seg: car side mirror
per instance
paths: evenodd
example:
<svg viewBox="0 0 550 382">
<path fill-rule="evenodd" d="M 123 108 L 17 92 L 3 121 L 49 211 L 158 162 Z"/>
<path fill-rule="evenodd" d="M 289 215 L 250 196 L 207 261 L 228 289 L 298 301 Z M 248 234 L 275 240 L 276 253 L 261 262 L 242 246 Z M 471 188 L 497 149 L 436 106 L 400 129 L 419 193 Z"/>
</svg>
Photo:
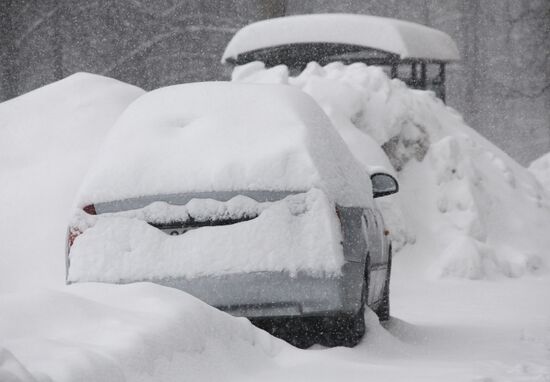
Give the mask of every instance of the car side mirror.
<svg viewBox="0 0 550 382">
<path fill-rule="evenodd" d="M 376 198 L 397 193 L 399 189 L 398 181 L 392 176 L 388 174 L 384 173 L 376 173 L 371 175 L 372 186 L 373 192 L 373 197 Z"/>
</svg>

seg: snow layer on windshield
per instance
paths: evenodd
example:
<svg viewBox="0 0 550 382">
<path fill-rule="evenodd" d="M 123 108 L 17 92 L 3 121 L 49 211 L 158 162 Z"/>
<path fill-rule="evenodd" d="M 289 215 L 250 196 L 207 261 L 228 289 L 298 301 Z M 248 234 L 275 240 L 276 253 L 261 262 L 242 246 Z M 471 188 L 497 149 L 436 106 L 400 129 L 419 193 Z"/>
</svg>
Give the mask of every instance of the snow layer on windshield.
<svg viewBox="0 0 550 382">
<path fill-rule="evenodd" d="M 307 193 L 288 196 L 279 202 L 256 203 L 251 199 L 240 197 L 224 202 L 192 200 L 187 206 L 175 206 L 163 205 L 158 216 L 158 204 L 141 210 L 122 213 L 91 216 L 80 211 L 73 225 L 83 232 L 76 240 L 71 250 L 68 279 L 75 282 L 90 281 L 112 282 L 153 280 L 169 277 L 180 277 L 191 278 L 200 276 L 265 271 L 288 272 L 292 275 L 300 271 L 318 275 L 339 275 L 344 261 L 339 222 L 335 213 L 335 207 L 320 190 L 314 189 Z M 195 218 L 207 215 L 213 220 L 259 215 L 254 219 L 229 225 L 203 227 L 191 230 L 180 236 L 171 236 L 148 224 L 141 218 L 152 217 L 155 221 L 177 216 L 183 220 L 188 216 Z"/>
<path fill-rule="evenodd" d="M 313 100 L 303 93 L 285 86 L 263 86 L 216 82 L 178 85 L 156 90 L 145 95 L 128 107 L 111 131 L 81 190 L 79 206 L 148 195 L 201 191 L 232 191 L 253 190 L 306 191 L 313 187 L 323 189 L 331 199 L 344 206 L 367 206 L 372 203 L 370 181 L 333 128 L 325 114 Z"/>
<path fill-rule="evenodd" d="M 503 276 L 515 277 L 538 271 L 547 265 L 550 245 L 550 195 L 530 172 L 467 125 L 456 111 L 448 107 L 431 92 L 408 89 L 400 80 L 390 80 L 380 68 L 359 64 L 345 65 L 334 62 L 323 67 L 311 62 L 299 76 L 290 77 L 285 66 L 266 69 L 263 63 L 257 62 L 235 68 L 232 80 L 243 82 L 288 84 L 299 88 L 313 97 L 327 114 L 355 156 L 371 173 L 375 167 L 395 167 L 401 185 L 399 195 L 391 199 L 376 199 L 382 207 L 394 241 L 394 250 L 404 246 L 408 261 L 422 262 L 431 276 L 479 279 Z M 542 160 L 531 167 L 534 173 L 547 165 Z"/>
<path fill-rule="evenodd" d="M 228 45 L 223 55 L 222 62 L 230 58 L 235 59 L 239 54 L 260 49 L 298 43 L 337 43 L 368 47 L 396 54 L 403 58 L 422 58 L 449 61 L 459 60 L 459 54 L 456 45 L 449 35 L 441 31 L 411 22 L 387 18 L 366 15 L 338 14 L 299 15 L 276 18 L 260 21 L 246 26 L 237 32 Z"/>
<path fill-rule="evenodd" d="M 62 255 L 64 251 L 67 222 L 72 212 L 76 193 L 89 166 L 107 132 L 127 105 L 145 92 L 137 87 L 110 78 L 84 73 L 78 73 L 0 104 L 0 198 L 2 202 L 0 224 L 0 291 L 34 287 L 38 285 L 62 285 L 64 276 Z"/>
</svg>

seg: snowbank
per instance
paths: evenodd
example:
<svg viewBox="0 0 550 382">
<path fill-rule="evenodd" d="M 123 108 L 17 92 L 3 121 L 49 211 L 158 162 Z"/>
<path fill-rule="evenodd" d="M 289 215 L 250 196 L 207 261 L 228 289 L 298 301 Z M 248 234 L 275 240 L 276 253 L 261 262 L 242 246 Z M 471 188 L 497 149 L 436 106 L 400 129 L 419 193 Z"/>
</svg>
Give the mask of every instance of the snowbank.
<svg viewBox="0 0 550 382">
<path fill-rule="evenodd" d="M 79 205 L 152 195 L 191 192 L 258 190 L 281 191 L 306 191 L 315 187 L 324 191 L 330 199 L 343 206 L 367 206 L 371 204 L 370 182 L 363 170 L 354 160 L 322 111 L 312 99 L 301 92 L 285 86 L 264 86 L 218 82 L 177 85 L 159 89 L 146 94 L 128 107 L 110 133 L 80 192 Z"/>
<path fill-rule="evenodd" d="M 235 69 L 232 80 L 240 82 L 273 83 L 288 84 L 299 88 L 313 97 L 328 115 L 358 160 L 368 166 L 388 167 L 389 162 L 397 170 L 401 185 L 400 194 L 388 205 L 388 200 L 379 199 L 397 247 L 406 246 L 407 257 L 423 264 L 434 277 L 488 278 L 503 275 L 513 277 L 536 271 L 547 261 L 550 238 L 546 231 L 550 224 L 550 197 L 531 174 L 507 155 L 465 124 L 460 115 L 437 99 L 433 93 L 409 89 L 400 80 L 390 80 L 381 69 L 360 64 L 345 65 L 334 63 L 322 67 L 312 62 L 298 77 L 290 77 L 284 65 L 265 70 L 263 63 L 255 62 Z"/>
<path fill-rule="evenodd" d="M 36 380 L 26 369 L 13 355 L 13 354 L 6 349 L 0 347 L 0 380 L 6 382 L 36 382 Z"/>
<path fill-rule="evenodd" d="M 268 365 L 271 357 L 284 347 L 284 343 L 255 328 L 245 319 L 235 318 L 215 309 L 180 291 L 146 283 L 128 285 L 82 284 L 66 287 L 62 290 L 0 295 L 0 380 L 22 382 L 47 381 L 97 381 L 107 382 L 130 381 L 223 380 L 226 375 L 246 375 Z"/>
<path fill-rule="evenodd" d="M 125 107 L 144 92 L 140 89 L 115 80 L 91 74 L 79 73 L 6 102 L 0 104 L 0 199 L 2 203 L 0 225 L 0 291 L 28 288 L 39 285 L 64 284 L 64 262 L 63 257 L 67 222 L 73 210 L 75 194 L 82 179 L 105 134 Z"/>
<path fill-rule="evenodd" d="M 458 214 L 468 215 L 474 202 L 483 211 L 514 208 L 509 214 L 520 214 L 502 222 L 506 228 L 516 224 L 515 235 L 523 234 L 540 249 L 547 245 L 540 231 L 549 228 L 546 219 L 536 226 L 533 219 L 541 214 L 530 207 L 523 192 L 531 177 L 493 146 L 474 135 L 475 151 L 468 139 L 448 134 L 447 139 L 429 138 L 423 161 L 410 157 L 399 173 L 409 226 L 414 229 L 419 240 L 394 258 L 392 285 L 392 319 L 384 329 L 371 312 L 367 312 L 368 335 L 357 348 L 296 350 L 256 329 L 243 319 L 232 318 L 203 304 L 182 292 L 146 283 L 122 286 L 81 283 L 59 290 L 0 295 L 0 382 L 70 381 L 208 381 L 215 380 L 255 381 L 310 380 L 314 381 L 359 380 L 402 381 L 548 381 L 550 374 L 548 362 L 550 302 L 549 275 L 502 282 L 428 281 L 418 271 L 434 264 L 447 240 L 453 240 L 469 260 L 481 260 L 476 240 L 471 251 L 470 233 L 459 238 L 460 229 L 445 226 L 459 221 Z M 13 289 L 62 281 L 64 236 L 73 194 L 98 143 L 116 116 L 140 91 L 128 85 L 95 76 L 78 75 L 0 105 L 0 199 L 2 203 L 0 225 L 0 288 Z M 421 105 L 435 105 L 431 96 L 400 92 L 398 82 L 389 82 L 388 94 L 372 91 L 370 101 L 380 100 L 383 112 L 398 94 Z M 472 185 L 471 170 L 479 168 L 480 185 L 485 185 L 484 195 L 492 195 L 486 203 L 450 198 L 463 193 L 462 185 Z M 442 105 L 434 107 L 442 116 L 427 113 L 413 116 L 438 120 L 453 113 Z M 535 191 L 531 205 L 547 203 L 543 192 L 537 199 Z M 460 261 L 451 276 L 469 268 Z M 502 252 L 495 252 L 487 258 L 501 260 Z M 92 147 L 81 144 L 80 134 L 88 139 Z M 368 137 L 362 131 L 350 129 L 350 134 Z M 501 238 L 504 244 L 516 243 L 516 238 Z M 377 144 L 381 156 L 377 164 L 388 160 Z M 482 227 L 499 218 L 491 215 Z M 35 230 L 29 239 L 29 221 Z M 93 97 L 86 91 L 95 89 L 99 92 Z M 357 142 L 355 155 L 363 155 Z M 511 203 L 510 197 L 518 197 L 517 204 Z M 59 131 L 56 141 L 48 138 Z M 449 236 L 438 237 L 438 229 Z M 459 117 L 453 127 L 462 126 Z M 83 123 L 80 131 L 74 121 Z M 488 171 L 495 179 L 487 181 Z M 392 117 L 385 112 L 377 117 Z M 440 140 L 440 147 L 430 147 Z M 153 216 L 159 211 L 145 211 Z M 476 264 L 474 270 L 485 269 Z M 370 114 L 377 116 L 376 107 Z"/>
<path fill-rule="evenodd" d="M 82 233 L 71 248 L 68 280 L 76 282 L 89 281 L 118 282 L 153 280 L 168 278 L 191 278 L 203 276 L 269 271 L 284 272 L 294 275 L 301 271 L 316 275 L 339 275 L 344 262 L 341 231 L 335 212 L 335 207 L 320 190 L 315 189 L 303 194 L 291 195 L 280 201 L 260 203 L 245 197 L 236 197 L 226 202 L 194 199 L 185 206 L 173 206 L 159 202 L 139 210 L 93 216 L 80 211 L 72 225 Z M 147 221 L 161 222 L 171 218 L 184 222 L 190 217 L 195 221 L 202 221 L 202 217 L 215 220 L 226 218 L 238 219 L 244 216 L 256 218 L 235 224 L 203 227 L 188 231 L 183 235 L 171 236 L 148 224 Z M 159 209 L 164 217 L 158 214 Z"/>
<path fill-rule="evenodd" d="M 550 192 L 550 154 L 546 154 L 531 163 L 529 167 L 529 170 L 536 178 L 546 190 Z"/>
</svg>

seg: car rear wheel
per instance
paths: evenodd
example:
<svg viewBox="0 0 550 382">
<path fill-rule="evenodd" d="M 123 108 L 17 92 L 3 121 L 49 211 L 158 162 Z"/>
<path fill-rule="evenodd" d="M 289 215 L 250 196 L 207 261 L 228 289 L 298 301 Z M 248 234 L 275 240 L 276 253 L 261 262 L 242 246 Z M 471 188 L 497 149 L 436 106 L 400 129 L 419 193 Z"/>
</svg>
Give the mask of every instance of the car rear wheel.
<svg viewBox="0 0 550 382">
<path fill-rule="evenodd" d="M 286 318 L 253 318 L 249 320 L 256 326 L 266 331 L 272 335 L 281 339 L 291 344 L 292 345 L 302 349 L 309 348 L 317 342 L 317 326 L 318 318 L 314 317 L 288 317 Z"/>
<path fill-rule="evenodd" d="M 364 336 L 366 331 L 365 320 L 365 307 L 367 303 L 368 295 L 369 276 L 370 264 L 370 259 L 367 258 L 363 283 L 360 307 L 358 312 L 352 315 L 346 314 L 341 314 L 335 317 L 325 318 L 321 321 L 321 327 L 319 331 L 319 344 L 330 347 L 338 346 L 353 347 L 357 345 Z"/>
<path fill-rule="evenodd" d="M 363 305 L 359 312 L 354 315 L 341 315 L 328 319 L 322 319 L 322 329 L 319 333 L 318 343 L 324 346 L 331 347 L 337 346 L 354 347 L 359 343 L 365 334 L 364 305 Z"/>
<path fill-rule="evenodd" d="M 249 319 L 254 325 L 287 342 L 299 348 L 308 348 L 317 343 L 324 346 L 331 347 L 338 346 L 353 347 L 357 345 L 364 336 L 366 331 L 365 320 L 365 308 L 368 298 L 369 273 L 370 267 L 370 259 L 367 258 L 359 311 L 354 314 L 340 314 L 328 317 L 301 317 L 281 319 Z"/>
</svg>

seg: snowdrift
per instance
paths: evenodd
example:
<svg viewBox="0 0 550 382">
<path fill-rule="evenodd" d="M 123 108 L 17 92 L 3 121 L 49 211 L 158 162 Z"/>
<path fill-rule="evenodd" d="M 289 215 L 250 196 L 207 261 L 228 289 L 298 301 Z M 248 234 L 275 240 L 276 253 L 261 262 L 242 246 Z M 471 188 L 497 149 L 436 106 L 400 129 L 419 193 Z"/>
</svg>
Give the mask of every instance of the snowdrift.
<svg viewBox="0 0 550 382">
<path fill-rule="evenodd" d="M 235 68 L 232 81 L 260 83 L 280 83 L 297 87 L 309 94 L 320 104 L 359 161 L 368 166 L 394 167 L 402 184 L 400 195 L 390 200 L 380 200 L 397 249 L 404 248 L 403 255 L 412 263 L 419 264 L 434 277 L 489 278 L 501 275 L 515 277 L 539 270 L 548 259 L 550 240 L 547 229 L 550 223 L 550 197 L 532 174 L 468 126 L 457 112 L 443 104 L 433 93 L 409 89 L 400 80 L 390 80 L 380 68 L 358 64 L 346 65 L 331 63 L 324 67 L 312 62 L 299 76 L 290 77 L 285 65 L 266 69 L 263 63 L 256 62 Z"/>
<path fill-rule="evenodd" d="M 246 319 L 232 317 L 180 291 L 147 283 L 129 285 L 81 284 L 67 287 L 62 290 L 5 294 L 0 297 L 0 380 L 18 382 L 53 381 L 59 382 L 86 381 L 116 382 L 123 381 L 171 381 L 224 380 L 227 375 L 248 374 L 268 365 L 272 357 L 282 348 L 289 347 L 279 340 L 256 328 Z"/>
<path fill-rule="evenodd" d="M 550 153 L 544 155 L 532 162 L 529 166 L 529 170 L 537 179 L 546 190 L 550 192 Z"/>
<path fill-rule="evenodd" d="M 79 73 L 6 102 L 0 104 L 0 199 L 2 203 L 0 225 L 0 291 L 13 290 L 53 284 L 62 285 L 64 278 L 64 248 L 66 231 L 76 193 L 84 175 L 107 131 L 129 103 L 143 93 L 141 89 L 109 78 L 83 73 Z"/>
<path fill-rule="evenodd" d="M 79 284 L 53 291 L 0 294 L 0 382 L 70 381 L 295 380 L 379 379 L 384 380 L 457 380 L 544 379 L 548 377 L 548 328 L 543 317 L 548 317 L 548 278 L 526 278 L 520 282 L 427 282 L 415 271 L 428 268 L 436 275 L 482 278 L 501 275 L 518 275 L 537 269 L 547 258 L 548 195 L 528 172 L 466 126 L 458 115 L 427 93 L 411 91 L 397 81 L 390 81 L 376 68 L 333 66 L 322 68 L 311 66 L 299 82 L 280 68 L 268 70 L 250 65 L 241 80 L 288 82 L 312 94 L 330 116 L 358 160 L 367 166 L 397 167 L 403 192 L 386 207 L 393 234 L 405 245 L 396 258 L 392 286 L 392 314 L 406 321 L 393 319 L 387 332 L 371 313 L 367 317 L 370 333 L 357 349 L 296 350 L 252 327 L 248 322 L 214 310 L 182 292 L 150 284 L 125 285 Z M 139 89 L 107 78 L 78 74 L 0 105 L 0 199 L 2 203 L 0 225 L 0 291 L 63 283 L 65 231 L 76 189 L 107 130 L 125 107 L 143 92 Z M 548 168 L 532 165 L 533 173 Z"/>
</svg>

